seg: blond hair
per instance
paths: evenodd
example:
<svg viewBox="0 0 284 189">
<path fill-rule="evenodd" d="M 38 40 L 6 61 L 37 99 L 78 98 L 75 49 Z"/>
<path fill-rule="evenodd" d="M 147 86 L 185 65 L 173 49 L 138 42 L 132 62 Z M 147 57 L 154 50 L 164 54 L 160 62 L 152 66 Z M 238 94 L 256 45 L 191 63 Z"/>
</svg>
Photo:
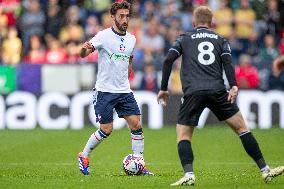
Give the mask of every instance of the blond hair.
<svg viewBox="0 0 284 189">
<path fill-rule="evenodd" d="M 194 14 L 194 21 L 196 25 L 203 24 L 201 25 L 206 24 L 211 25 L 212 20 L 213 16 L 213 14 L 210 8 L 206 6 L 201 6 L 197 7 L 194 11 L 193 16 Z"/>
</svg>

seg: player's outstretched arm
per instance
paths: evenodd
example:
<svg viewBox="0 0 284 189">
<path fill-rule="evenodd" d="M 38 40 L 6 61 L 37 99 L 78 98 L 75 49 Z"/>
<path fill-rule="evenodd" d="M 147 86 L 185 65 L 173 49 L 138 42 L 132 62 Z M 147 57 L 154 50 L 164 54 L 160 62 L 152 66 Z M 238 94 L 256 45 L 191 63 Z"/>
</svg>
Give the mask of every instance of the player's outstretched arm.
<svg viewBox="0 0 284 189">
<path fill-rule="evenodd" d="M 168 85 L 168 83 L 170 75 L 172 68 L 172 66 L 174 62 L 179 56 L 180 55 L 175 52 L 177 51 L 170 50 L 168 53 L 166 58 L 163 64 L 162 78 L 161 85 L 161 89 L 158 95 L 157 99 L 158 103 L 163 105 L 165 106 L 167 105 L 167 101 L 169 97 L 169 92 L 167 91 Z"/>
<path fill-rule="evenodd" d="M 94 51 L 94 48 L 90 42 L 85 42 L 82 47 L 80 53 L 80 57 L 83 58 L 89 55 L 90 54 Z"/>
</svg>

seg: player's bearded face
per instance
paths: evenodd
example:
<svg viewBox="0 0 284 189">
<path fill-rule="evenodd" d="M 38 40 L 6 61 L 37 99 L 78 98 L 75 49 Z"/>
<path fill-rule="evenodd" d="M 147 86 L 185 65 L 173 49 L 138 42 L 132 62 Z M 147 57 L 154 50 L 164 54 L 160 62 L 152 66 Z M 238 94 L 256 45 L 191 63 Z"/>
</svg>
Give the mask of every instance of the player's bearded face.
<svg viewBox="0 0 284 189">
<path fill-rule="evenodd" d="M 129 14 L 129 10 L 127 9 L 120 9 L 122 10 L 118 10 L 116 16 L 115 14 L 114 21 L 116 26 L 120 31 L 125 32 L 126 32 L 126 31 L 128 27 L 129 17 L 130 19 Z"/>
</svg>

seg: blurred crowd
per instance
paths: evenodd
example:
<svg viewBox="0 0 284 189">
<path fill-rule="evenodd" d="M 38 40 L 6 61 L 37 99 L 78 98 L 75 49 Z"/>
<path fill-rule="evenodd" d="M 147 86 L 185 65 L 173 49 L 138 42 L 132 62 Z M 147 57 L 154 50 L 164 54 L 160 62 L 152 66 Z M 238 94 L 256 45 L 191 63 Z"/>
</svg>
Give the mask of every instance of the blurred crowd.
<svg viewBox="0 0 284 189">
<path fill-rule="evenodd" d="M 131 76 L 131 84 L 133 89 L 139 89 L 157 92 L 159 88 L 163 60 L 171 45 L 179 34 L 192 30 L 192 14 L 194 7 L 201 5 L 208 5 L 214 12 L 214 22 L 213 27 L 216 32 L 228 39 L 231 45 L 233 62 L 235 66 L 237 81 L 240 88 L 245 89 L 259 89 L 263 90 L 276 89 L 284 90 L 284 73 L 283 69 L 284 59 L 280 56 L 284 54 L 284 0 L 139 0 L 132 0 L 131 20 L 128 31 L 136 36 L 137 44 L 134 54 L 134 72 Z M 111 22 L 108 10 L 113 0 L 107 0 L 0 0 L 0 64 L 16 65 L 21 64 L 83 64 L 90 63 L 96 65 L 98 57 L 97 51 L 83 60 L 78 56 L 82 43 L 95 35 L 98 31 L 111 26 Z M 173 67 L 169 88 L 172 93 L 181 93 L 181 86 L 179 75 L 181 61 L 179 58 Z"/>
</svg>

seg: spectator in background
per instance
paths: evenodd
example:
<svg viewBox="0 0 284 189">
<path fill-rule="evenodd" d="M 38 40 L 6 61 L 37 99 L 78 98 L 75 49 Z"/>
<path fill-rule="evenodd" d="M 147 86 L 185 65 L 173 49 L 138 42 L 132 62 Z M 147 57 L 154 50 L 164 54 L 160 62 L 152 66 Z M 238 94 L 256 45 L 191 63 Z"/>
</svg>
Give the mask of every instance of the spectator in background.
<svg viewBox="0 0 284 189">
<path fill-rule="evenodd" d="M 78 24 L 80 19 L 80 10 L 78 6 L 77 5 L 73 5 L 69 7 L 66 12 L 65 17 L 65 23 L 68 24 Z"/>
<path fill-rule="evenodd" d="M 66 63 L 73 64 L 75 64 L 79 62 L 80 58 L 79 54 L 81 46 L 80 46 L 74 41 L 68 41 L 66 44 L 67 61 Z"/>
<path fill-rule="evenodd" d="M 36 64 L 42 64 L 46 63 L 45 54 L 45 49 L 42 43 L 41 38 L 40 36 L 35 34 L 36 35 L 32 35 L 30 39 L 30 48 L 27 55 L 24 57 L 24 61 L 25 63 Z"/>
<path fill-rule="evenodd" d="M 238 39 L 236 35 L 236 31 L 233 29 L 232 29 L 228 39 L 229 43 L 230 43 L 232 59 L 233 64 L 238 64 L 239 62 L 239 58 L 240 54 L 242 54 L 243 49 L 243 45 Z"/>
<path fill-rule="evenodd" d="M 5 15 L 3 11 L 3 8 L 0 4 L 0 51 L 1 53 L 1 49 L 4 38 L 7 36 L 7 32 L 8 20 L 7 16 Z M 1 57 L 0 55 L 0 59 L 1 61 Z"/>
<path fill-rule="evenodd" d="M 169 49 L 170 49 L 173 43 L 174 43 L 178 36 L 178 35 L 182 32 L 177 29 L 178 28 L 171 27 L 167 30 L 166 36 L 165 34 L 165 39 L 164 54 L 167 54 Z"/>
<path fill-rule="evenodd" d="M 280 35 L 280 41 L 279 46 L 279 50 L 282 55 L 284 55 L 284 28 Z"/>
<path fill-rule="evenodd" d="M 19 22 L 19 25 L 22 36 L 24 50 L 24 54 L 26 54 L 28 50 L 29 46 L 29 39 L 32 35 L 36 34 L 42 37 L 44 36 L 44 32 L 45 32 L 44 28 L 45 20 L 45 15 L 43 11 L 42 11 L 39 3 L 38 0 L 28 0 L 27 8 L 22 15 Z"/>
<path fill-rule="evenodd" d="M 103 29 L 100 25 L 99 26 L 98 20 L 96 16 L 95 16 L 92 15 L 87 18 L 85 29 L 84 27 L 86 39 L 89 39 L 99 32 L 99 31 Z"/>
<path fill-rule="evenodd" d="M 154 92 L 158 92 L 159 88 L 158 87 L 157 72 L 155 71 L 155 67 L 151 64 L 146 64 L 144 68 L 144 72 L 141 83 L 140 90 L 145 90 Z"/>
<path fill-rule="evenodd" d="M 193 10 L 192 6 L 190 2 L 190 0 L 186 0 L 188 1 L 182 1 L 183 4 L 181 8 L 184 10 L 182 11 L 180 16 L 182 29 L 187 32 L 188 31 L 192 30 L 193 28 L 192 24 Z"/>
<path fill-rule="evenodd" d="M 267 10 L 264 15 L 264 20 L 265 20 L 267 25 L 267 29 L 266 33 L 273 35 L 276 39 L 277 40 L 279 39 L 278 35 L 280 30 L 280 14 L 278 10 L 278 4 L 277 0 L 268 0 L 267 3 Z"/>
<path fill-rule="evenodd" d="M 272 65 L 272 72 L 269 79 L 269 83 L 270 89 L 273 89 L 284 90 L 284 56 L 281 56 L 276 59 L 275 60 Z"/>
<path fill-rule="evenodd" d="M 145 52 L 149 52 L 152 54 L 159 54 L 163 52 L 164 46 L 164 40 L 162 36 L 162 35 L 159 34 L 159 24 L 157 20 L 156 19 L 152 19 L 147 28 L 146 32 L 144 32 L 144 33 L 141 40 L 141 45 L 143 49 Z"/>
<path fill-rule="evenodd" d="M 256 32 L 253 32 L 249 38 L 248 47 L 246 50 L 246 54 L 250 55 L 251 57 L 255 57 L 259 54 L 260 48 L 259 50 L 258 37 Z"/>
<path fill-rule="evenodd" d="M 214 14 L 215 21 L 216 25 L 216 27 L 215 31 L 219 34 L 226 38 L 228 38 L 232 30 L 232 25 L 234 17 L 233 14 L 232 10 L 228 7 L 228 0 L 222 0 L 220 3 L 221 7 L 220 5 L 219 11 L 218 9 Z"/>
<path fill-rule="evenodd" d="M 77 41 L 81 42 L 84 38 L 84 31 L 82 27 L 78 24 L 69 24 L 65 26 L 61 29 L 59 36 L 59 40 L 63 43 L 66 43 L 68 41 Z"/>
<path fill-rule="evenodd" d="M 158 17 L 162 24 L 168 27 L 171 27 L 172 25 L 172 21 L 178 19 L 179 17 L 179 1 L 171 0 L 169 0 L 161 10 L 162 15 Z"/>
<path fill-rule="evenodd" d="M 250 0 L 251 3 L 250 3 L 253 10 L 255 11 L 257 21 L 258 20 L 262 20 L 263 18 L 263 14 L 266 10 L 267 4 L 266 0 Z"/>
<path fill-rule="evenodd" d="M 156 70 L 161 70 L 162 66 L 162 59 L 164 55 L 163 52 L 165 44 L 163 36 L 159 33 L 160 25 L 157 19 L 153 18 L 149 24 L 146 31 L 143 34 L 141 38 L 141 47 L 144 53 L 144 62 L 147 63 L 152 63 L 154 66 Z"/>
<path fill-rule="evenodd" d="M 265 46 L 260 51 L 260 59 L 265 62 L 271 64 L 273 60 L 277 58 L 279 55 L 279 50 L 275 45 L 275 43 L 273 35 L 267 34 L 264 39 Z"/>
<path fill-rule="evenodd" d="M 107 11 L 110 6 L 112 2 L 111 0 L 92 0 L 93 2 L 93 8 L 89 10 L 93 13 L 92 14 L 96 15 L 99 19 L 100 21 L 102 16 L 106 11 Z"/>
<path fill-rule="evenodd" d="M 255 12 L 251 9 L 249 4 L 249 0 L 241 0 L 241 5 L 240 9 L 237 9 L 235 13 L 235 17 L 236 31 L 237 36 L 243 44 L 243 46 L 246 50 L 248 47 L 248 39 L 252 34 L 254 29 L 255 19 Z"/>
<path fill-rule="evenodd" d="M 47 17 L 45 26 L 46 34 L 49 34 L 56 38 L 58 37 L 60 29 L 63 24 L 62 14 L 61 16 L 60 13 L 60 8 L 58 4 L 54 3 L 49 3 L 47 9 Z M 51 0 L 50 2 L 52 2 Z"/>
<path fill-rule="evenodd" d="M 267 34 L 266 36 L 265 34 L 264 41 L 265 45 L 264 47 L 260 49 L 260 53 L 258 55 L 255 59 L 255 66 L 257 67 L 259 74 L 260 81 L 260 85 L 259 88 L 265 90 L 267 90 L 269 87 L 269 77 L 271 70 L 271 65 L 274 59 L 278 57 L 279 53 L 279 51 L 275 46 L 274 42 L 274 38 L 271 34 Z"/>
<path fill-rule="evenodd" d="M 82 26 L 79 25 L 79 9 L 77 6 L 73 5 L 74 6 L 69 7 L 66 14 L 66 24 L 61 30 L 59 36 L 60 41 L 63 43 L 67 42 L 68 41 L 77 41 L 81 42 L 84 38 L 84 31 L 82 27 Z"/>
<path fill-rule="evenodd" d="M 151 1 L 146 1 L 144 4 L 144 6 L 142 12 L 142 17 L 143 21 L 147 22 L 151 20 L 155 15 L 156 11 L 155 13 L 155 6 L 153 2 Z"/>
<path fill-rule="evenodd" d="M 55 39 L 51 39 L 53 40 L 49 41 L 49 47 L 47 51 L 46 52 L 46 62 L 50 64 L 63 64 L 67 62 L 67 55 L 65 49 L 61 47 L 61 45 L 59 41 Z"/>
<path fill-rule="evenodd" d="M 8 35 L 7 39 L 4 40 L 2 47 L 2 60 L 4 64 L 12 64 L 14 65 L 19 63 L 20 61 L 21 56 L 22 44 L 21 40 L 18 36 L 18 32 L 16 28 L 14 27 L 10 27 L 8 31 Z"/>
<path fill-rule="evenodd" d="M 253 66 L 251 64 L 251 57 L 247 55 L 243 54 L 240 58 L 240 63 L 239 65 L 235 67 L 236 77 L 237 82 L 240 89 L 256 89 L 259 85 L 259 77 L 257 69 Z"/>
<path fill-rule="evenodd" d="M 21 7 L 21 0 L 0 0 L 0 7 L 4 8 L 3 9 L 3 11 L 7 18 L 8 23 L 8 26 L 14 26 L 16 25 L 17 17 L 20 11 Z"/>
<path fill-rule="evenodd" d="M 265 22 L 263 17 L 265 12 L 267 9 L 267 1 L 265 0 L 250 0 L 250 3 L 252 8 L 255 12 L 256 16 L 255 27 L 255 32 L 257 33 L 258 37 L 259 38 L 263 38 L 265 34 L 267 27 L 267 26 Z"/>
</svg>

